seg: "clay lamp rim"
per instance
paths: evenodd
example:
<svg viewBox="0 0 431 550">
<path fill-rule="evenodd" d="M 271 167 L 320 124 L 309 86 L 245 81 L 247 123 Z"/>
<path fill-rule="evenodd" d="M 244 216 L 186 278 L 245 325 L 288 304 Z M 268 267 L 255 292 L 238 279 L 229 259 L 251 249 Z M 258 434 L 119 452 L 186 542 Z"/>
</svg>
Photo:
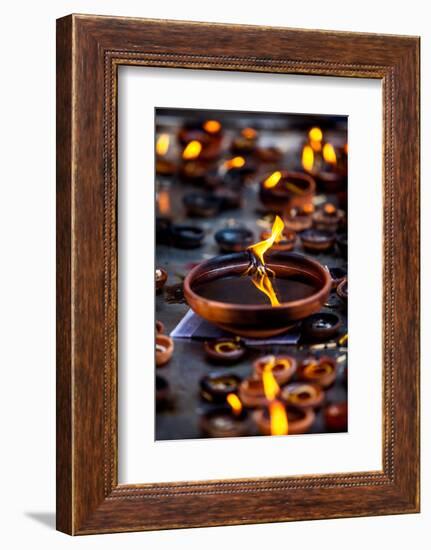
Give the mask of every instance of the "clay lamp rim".
<svg viewBox="0 0 431 550">
<path fill-rule="evenodd" d="M 300 172 L 296 172 L 285 170 L 275 170 L 281 173 L 281 178 L 278 184 L 273 187 L 265 187 L 264 183 L 274 172 L 274 170 L 266 173 L 260 182 L 261 197 L 264 199 L 267 197 L 273 199 L 283 199 L 290 200 L 293 198 L 308 198 L 316 192 L 316 185 L 315 181 L 311 175 Z M 305 186 L 300 188 L 301 192 L 297 193 L 286 187 L 285 182 L 295 184 L 299 182 Z"/>
<path fill-rule="evenodd" d="M 243 341 L 239 337 L 233 338 L 225 337 L 227 338 L 220 338 L 206 341 L 204 344 L 204 348 L 207 356 L 213 362 L 229 364 L 239 361 L 246 354 L 246 348 Z"/>
<path fill-rule="evenodd" d="M 298 378 L 302 381 L 319 385 L 325 388 L 331 386 L 335 381 L 337 373 L 336 362 L 332 357 L 327 356 L 323 356 L 316 360 L 306 360 L 298 367 Z M 310 369 L 315 368 L 314 372 Z M 326 365 L 326 370 L 324 367 Z"/>
<path fill-rule="evenodd" d="M 172 338 L 166 335 L 162 334 L 157 334 L 155 339 L 156 355 L 156 365 L 159 367 L 163 366 L 171 359 L 174 349 L 174 343 Z"/>
<path fill-rule="evenodd" d="M 336 313 L 330 312 L 320 312 L 307 317 L 302 323 L 302 332 L 308 337 L 314 339 L 328 339 L 337 334 L 341 326 L 341 319 Z M 330 327 L 317 327 L 313 324 L 321 318 L 331 325 Z"/>
<path fill-rule="evenodd" d="M 265 367 L 269 362 L 273 361 L 273 366 L 271 371 L 278 384 L 281 385 L 285 384 L 292 378 L 296 371 L 297 367 L 297 362 L 294 357 L 287 355 L 266 355 L 268 356 L 261 357 L 255 360 L 253 364 L 253 369 L 256 376 L 261 377 Z"/>
<path fill-rule="evenodd" d="M 200 382 L 201 396 L 207 401 L 221 403 L 225 403 L 228 395 L 232 393 L 237 393 L 242 380 L 238 375 L 222 372 L 213 372 L 201 378 Z"/>
<path fill-rule="evenodd" d="M 292 250 L 295 244 L 296 240 L 296 232 L 291 229 L 284 229 L 281 240 L 273 244 L 272 249 L 274 251 L 287 251 Z M 264 240 L 270 237 L 271 233 L 269 230 L 263 230 L 260 235 L 261 240 Z"/>
<path fill-rule="evenodd" d="M 269 402 L 265 394 L 264 389 L 262 378 L 257 376 L 253 376 L 243 380 L 239 387 L 238 394 L 243 405 L 243 406 L 251 408 L 259 407 L 263 407 L 268 406 Z"/>
<path fill-rule="evenodd" d="M 229 252 L 239 252 L 244 250 L 254 242 L 255 238 L 253 232 L 247 228 L 242 226 L 237 227 L 228 227 L 220 229 L 215 233 L 214 237 L 221 250 Z"/>
<path fill-rule="evenodd" d="M 193 247 L 198 247 L 201 245 L 205 235 L 205 233 L 203 229 L 197 226 L 188 224 L 176 224 L 172 225 L 170 230 L 174 246 L 184 247 L 186 248 Z"/>
<path fill-rule="evenodd" d="M 308 229 L 300 234 L 301 241 L 309 243 L 317 244 L 329 242 L 334 243 L 335 241 L 335 235 L 331 232 L 314 229 Z M 317 239 L 312 237 L 321 237 Z"/>
<path fill-rule="evenodd" d="M 300 408 L 289 405 L 286 408 L 288 419 L 288 435 L 298 435 L 306 433 L 309 431 L 315 420 L 315 414 L 313 408 Z M 253 412 L 253 418 L 258 427 L 260 432 L 264 435 L 270 435 L 270 418 L 268 409 L 266 408 L 259 409 Z M 292 415 L 293 414 L 298 417 L 293 420 Z M 289 413 L 291 414 L 291 418 L 289 418 Z"/>
<path fill-rule="evenodd" d="M 287 385 L 282 389 L 281 398 L 286 404 L 300 408 L 317 408 L 324 402 L 325 394 L 321 386 L 317 384 L 304 382 L 297 382 Z"/>
<path fill-rule="evenodd" d="M 348 296 L 348 279 L 346 276 L 339 284 L 337 287 L 336 292 L 339 297 L 345 302 L 347 302 Z"/>
<path fill-rule="evenodd" d="M 168 278 L 168 273 L 163 268 L 157 267 L 155 271 L 155 278 L 156 290 L 161 290 L 164 286 Z"/>
</svg>

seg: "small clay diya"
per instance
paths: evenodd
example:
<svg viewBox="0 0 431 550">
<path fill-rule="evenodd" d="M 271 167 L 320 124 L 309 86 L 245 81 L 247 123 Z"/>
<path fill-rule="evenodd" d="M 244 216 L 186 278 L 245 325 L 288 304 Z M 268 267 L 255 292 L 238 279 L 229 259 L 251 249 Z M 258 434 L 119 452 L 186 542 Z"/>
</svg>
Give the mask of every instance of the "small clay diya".
<svg viewBox="0 0 431 550">
<path fill-rule="evenodd" d="M 156 334 L 156 341 L 155 345 L 156 353 L 156 366 L 161 367 L 167 364 L 171 358 L 174 350 L 174 344 L 173 339 L 166 335 L 162 334 Z"/>
<path fill-rule="evenodd" d="M 341 298 L 344 303 L 347 303 L 348 297 L 348 280 L 346 276 L 340 283 L 337 287 L 336 291 L 337 295 Z"/>
<path fill-rule="evenodd" d="M 220 202 L 220 210 L 224 211 L 237 209 L 242 206 L 242 195 L 240 191 L 226 187 L 222 187 L 222 188 L 215 190 L 214 195 Z"/>
<path fill-rule="evenodd" d="M 204 182 L 209 169 L 208 163 L 202 160 L 196 159 L 198 160 L 191 160 L 183 163 L 180 169 L 180 175 L 182 180 L 188 181 L 196 183 Z"/>
<path fill-rule="evenodd" d="M 286 408 L 288 423 L 288 435 L 295 435 L 307 433 L 309 432 L 315 419 L 315 414 L 312 408 L 300 408 L 291 406 L 287 406 Z M 267 408 L 254 411 L 253 418 L 257 425 L 260 433 L 263 435 L 271 435 L 271 425 L 269 412 Z"/>
<path fill-rule="evenodd" d="M 205 342 L 204 346 L 207 358 L 214 363 L 229 365 L 239 362 L 244 356 L 246 352 L 246 348 L 243 342 L 240 338 L 237 337 L 233 338 L 221 338 L 208 341 Z"/>
<path fill-rule="evenodd" d="M 309 252 L 315 253 L 327 251 L 333 247 L 335 240 L 335 236 L 331 233 L 320 231 L 314 229 L 310 229 L 305 231 L 300 234 L 300 238 L 304 249 Z"/>
<path fill-rule="evenodd" d="M 157 335 L 158 334 L 163 334 L 165 329 L 164 325 L 161 321 L 157 320 L 156 319 L 155 326 Z"/>
<path fill-rule="evenodd" d="M 323 207 L 316 211 L 313 215 L 313 224 L 315 229 L 323 231 L 331 232 L 335 232 L 338 228 L 340 223 L 344 218 L 345 214 L 342 210 L 338 209 L 331 203 L 325 203 Z"/>
<path fill-rule="evenodd" d="M 170 396 L 169 384 L 165 379 L 158 375 L 156 375 L 155 385 L 156 387 L 156 404 L 158 408 L 166 405 L 169 400 Z"/>
<path fill-rule="evenodd" d="M 287 404 L 301 409 L 306 408 L 313 408 L 315 409 L 321 406 L 325 398 L 325 394 L 321 387 L 315 384 L 311 384 L 299 383 L 295 383 L 289 384 L 283 388 L 281 396 L 282 400 Z"/>
<path fill-rule="evenodd" d="M 333 358 L 324 356 L 317 360 L 313 358 L 304 361 L 300 366 L 298 370 L 298 378 L 306 382 L 317 384 L 324 388 L 330 387 L 335 382 L 336 376 L 336 362 Z"/>
<path fill-rule="evenodd" d="M 226 399 L 229 394 L 237 392 L 241 379 L 237 376 L 233 374 L 215 373 L 211 373 L 211 374 L 204 376 L 200 381 L 201 394 L 202 398 L 209 402 L 220 403 L 226 402 Z"/>
<path fill-rule="evenodd" d="M 187 249 L 192 249 L 197 248 L 201 246 L 204 238 L 204 230 L 201 228 L 196 226 L 183 224 L 179 224 L 177 225 L 172 225 L 171 229 L 171 233 L 172 243 L 175 247 Z"/>
<path fill-rule="evenodd" d="M 269 402 L 266 396 L 263 382 L 262 377 L 253 376 L 242 381 L 239 387 L 239 397 L 244 406 L 251 408 L 258 407 L 263 407 L 268 406 Z"/>
<path fill-rule="evenodd" d="M 341 255 L 343 258 L 347 258 L 348 252 L 348 238 L 346 233 L 341 233 L 343 234 L 338 234 L 336 237 L 336 243 Z"/>
<path fill-rule="evenodd" d="M 334 432 L 343 432 L 347 431 L 348 421 L 348 409 L 347 402 L 336 403 L 330 404 L 325 407 L 324 413 L 325 423 L 328 430 Z"/>
<path fill-rule="evenodd" d="M 183 196 L 183 201 L 188 217 L 199 217 L 208 218 L 213 217 L 218 214 L 221 204 L 221 199 L 213 195 L 200 193 L 190 193 Z"/>
<path fill-rule="evenodd" d="M 302 322 L 302 333 L 310 340 L 327 340 L 335 336 L 338 332 L 341 326 L 341 319 L 336 313 L 320 312 L 310 316 Z"/>
<path fill-rule="evenodd" d="M 158 136 L 156 143 L 156 174 L 163 176 L 170 176 L 176 173 L 177 167 L 175 163 L 170 159 L 168 157 L 170 141 L 170 136 L 163 133 Z"/>
<path fill-rule="evenodd" d="M 296 232 L 285 228 L 279 241 L 274 243 L 271 248 L 272 251 L 289 251 L 293 249 L 295 245 L 296 239 Z M 260 236 L 261 240 L 267 240 L 271 235 L 271 231 L 263 231 Z"/>
<path fill-rule="evenodd" d="M 254 153 L 255 157 L 260 161 L 264 163 L 276 163 L 281 160 L 283 156 L 283 152 L 277 147 L 273 146 L 267 147 L 257 147 Z"/>
<path fill-rule="evenodd" d="M 295 231 L 296 232 L 301 232 L 311 228 L 312 226 L 312 215 L 314 211 L 314 205 L 311 203 L 305 203 L 301 208 L 297 208 L 291 209 L 289 213 L 285 215 L 284 220 L 286 229 Z"/>
<path fill-rule="evenodd" d="M 329 267 L 329 272 L 331 276 L 332 284 L 332 288 L 336 290 L 337 287 L 347 275 L 347 271 L 343 268 L 339 267 Z"/>
<path fill-rule="evenodd" d="M 220 154 L 220 150 L 222 138 L 221 126 L 218 132 L 209 132 L 204 128 L 204 124 L 197 124 L 193 123 L 180 129 L 178 136 L 178 140 L 184 148 L 182 153 L 183 159 L 198 158 L 207 161 L 216 159 Z M 198 146 L 194 144 L 199 144 Z"/>
<path fill-rule="evenodd" d="M 175 174 L 177 170 L 177 167 L 175 163 L 166 159 L 162 158 L 157 158 L 156 161 L 156 173 L 161 176 L 171 176 Z"/>
<path fill-rule="evenodd" d="M 168 278 L 168 274 L 167 273 L 164 269 L 160 268 L 156 268 L 155 272 L 155 276 L 156 292 L 160 292 L 163 288 Z"/>
<path fill-rule="evenodd" d="M 296 371 L 297 365 L 296 359 L 294 357 L 286 355 L 278 355 L 274 356 L 267 356 L 261 357 L 254 361 L 253 366 L 254 372 L 257 377 L 261 377 L 266 366 L 271 362 L 271 371 L 276 381 L 280 386 L 286 384 L 293 376 Z"/>
<path fill-rule="evenodd" d="M 215 437 L 219 438 L 224 437 L 238 437 L 248 435 L 251 429 L 251 423 L 248 413 L 242 409 L 237 413 L 233 412 L 227 405 L 220 405 L 203 414 L 200 418 L 200 428 L 203 434 L 210 437 Z"/>
<path fill-rule="evenodd" d="M 289 172 L 285 170 L 279 170 L 265 175 L 260 184 L 260 190 L 259 195 L 262 203 L 276 212 L 282 212 L 286 213 L 293 208 L 302 206 L 311 202 L 314 195 L 316 186 L 312 177 L 303 173 Z"/>
<path fill-rule="evenodd" d="M 246 228 L 247 227 L 227 227 L 220 230 L 215 233 L 214 237 L 221 251 L 225 253 L 236 252 L 240 252 L 246 250 L 255 240 L 253 232 Z"/>
<path fill-rule="evenodd" d="M 236 137 L 233 141 L 231 147 L 232 152 L 237 153 L 241 153 L 245 154 L 252 153 L 256 148 L 258 134 L 256 130 L 252 128 L 244 128 L 241 132 L 240 136 Z"/>
<path fill-rule="evenodd" d="M 244 275 L 250 264 L 250 255 L 246 252 L 217 256 L 199 264 L 188 273 L 184 281 L 184 297 L 193 311 L 208 321 L 236 335 L 261 338 L 285 332 L 296 321 L 319 311 L 329 296 L 331 285 L 330 273 L 318 262 L 306 256 L 287 252 L 276 252 L 268 256 L 266 265 L 274 274 L 271 279 L 279 304 L 273 307 L 268 297 L 254 285 L 252 276 Z"/>
</svg>

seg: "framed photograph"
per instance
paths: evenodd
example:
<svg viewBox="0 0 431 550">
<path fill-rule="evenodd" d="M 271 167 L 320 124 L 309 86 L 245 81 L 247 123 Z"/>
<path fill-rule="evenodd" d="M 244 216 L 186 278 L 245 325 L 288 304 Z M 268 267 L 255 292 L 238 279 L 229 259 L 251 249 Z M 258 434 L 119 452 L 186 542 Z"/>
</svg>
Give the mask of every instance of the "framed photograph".
<svg viewBox="0 0 431 550">
<path fill-rule="evenodd" d="M 419 512 L 419 41 L 417 37 L 72 15 L 57 20 L 57 528 L 68 535 Z"/>
</svg>

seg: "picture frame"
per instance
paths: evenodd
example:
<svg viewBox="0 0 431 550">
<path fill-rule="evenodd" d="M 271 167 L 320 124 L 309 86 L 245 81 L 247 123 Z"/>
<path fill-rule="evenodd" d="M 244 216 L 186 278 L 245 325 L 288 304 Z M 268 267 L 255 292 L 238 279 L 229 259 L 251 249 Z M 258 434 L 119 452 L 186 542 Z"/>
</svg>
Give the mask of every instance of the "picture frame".
<svg viewBox="0 0 431 550">
<path fill-rule="evenodd" d="M 385 35 L 80 15 L 71 15 L 57 20 L 57 529 L 72 535 L 100 533 L 408 513 L 419 512 L 419 68 L 419 37 Z M 117 286 L 117 73 L 120 65 L 176 68 L 380 79 L 383 91 L 383 191 L 384 211 L 383 234 L 383 411 L 382 470 L 376 471 L 227 480 L 195 481 L 125 485 L 118 483 Z"/>
</svg>

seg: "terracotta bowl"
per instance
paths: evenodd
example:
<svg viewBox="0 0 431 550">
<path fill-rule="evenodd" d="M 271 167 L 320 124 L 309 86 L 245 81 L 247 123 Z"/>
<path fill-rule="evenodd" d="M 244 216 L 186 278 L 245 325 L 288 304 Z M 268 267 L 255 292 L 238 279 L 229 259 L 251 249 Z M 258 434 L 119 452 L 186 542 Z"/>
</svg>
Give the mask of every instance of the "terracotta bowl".
<svg viewBox="0 0 431 550">
<path fill-rule="evenodd" d="M 309 175 L 297 172 L 289 172 L 285 170 L 281 170 L 282 177 L 278 184 L 274 187 L 266 188 L 264 183 L 271 174 L 267 173 L 260 183 L 260 191 L 259 195 L 262 203 L 276 212 L 288 212 L 293 208 L 302 206 L 311 202 L 314 195 L 316 187 L 314 179 Z M 299 190 L 296 193 L 295 189 Z"/>
<path fill-rule="evenodd" d="M 285 384 L 291 379 L 295 372 L 297 367 L 297 363 L 294 357 L 286 355 L 278 355 L 276 356 L 267 356 L 261 357 L 254 361 L 253 366 L 255 374 L 259 377 L 261 377 L 266 364 L 273 359 L 274 360 L 274 364 L 272 368 L 272 373 L 278 384 L 281 385 Z"/>
<path fill-rule="evenodd" d="M 315 292 L 308 297 L 288 302 L 283 302 L 273 308 L 270 304 L 237 304 L 207 299 L 200 295 L 195 290 L 196 286 L 215 279 L 232 275 L 242 275 L 249 265 L 249 255 L 245 252 L 213 257 L 201 263 L 191 270 L 186 277 L 184 283 L 184 295 L 187 302 L 193 311 L 208 321 L 236 335 L 261 338 L 282 333 L 290 328 L 297 321 L 319 311 L 328 298 L 331 288 L 331 278 L 328 271 L 317 261 L 302 255 L 286 252 L 278 252 L 268 255 L 267 266 L 275 272 L 276 276 L 298 276 L 315 288 Z"/>
</svg>

